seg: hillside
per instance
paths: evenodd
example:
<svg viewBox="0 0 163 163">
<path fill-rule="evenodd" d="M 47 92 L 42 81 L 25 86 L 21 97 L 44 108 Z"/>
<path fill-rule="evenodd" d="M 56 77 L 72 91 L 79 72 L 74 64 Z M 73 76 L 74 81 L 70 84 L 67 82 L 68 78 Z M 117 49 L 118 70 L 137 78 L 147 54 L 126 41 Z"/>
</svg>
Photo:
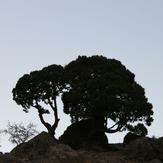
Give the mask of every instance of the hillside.
<svg viewBox="0 0 163 163">
<path fill-rule="evenodd" d="M 19 145 L 13 149 L 10 153 L 6 154 L 0 154 L 0 163 L 163 163 L 163 137 L 158 139 L 146 138 L 148 137 L 138 139 L 125 146 L 121 144 L 115 144 L 109 145 L 107 150 L 103 150 L 98 148 L 91 150 L 74 150 L 67 145 L 54 141 L 46 132 L 42 132 L 42 133 L 38 135 L 34 138 L 27 142 Z"/>
</svg>

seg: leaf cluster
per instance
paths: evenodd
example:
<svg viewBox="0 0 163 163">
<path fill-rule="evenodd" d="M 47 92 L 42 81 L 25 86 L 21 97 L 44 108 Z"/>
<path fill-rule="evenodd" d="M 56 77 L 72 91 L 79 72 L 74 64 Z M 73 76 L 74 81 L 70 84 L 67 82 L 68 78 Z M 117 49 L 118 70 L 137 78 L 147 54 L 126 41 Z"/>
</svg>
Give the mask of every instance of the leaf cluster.
<svg viewBox="0 0 163 163">
<path fill-rule="evenodd" d="M 22 105 L 22 108 L 23 106 L 25 112 L 28 112 L 28 110 L 31 106 L 36 107 L 43 113 L 49 113 L 49 110 L 46 109 L 39 105 L 39 102 L 43 102 L 45 104 L 49 104 L 49 105 L 53 103 L 54 99 L 57 96 L 62 92 L 64 85 L 62 77 L 63 75 L 63 67 L 59 65 L 53 65 L 46 67 L 39 71 L 34 71 L 29 74 L 26 74 L 20 78 L 16 85 L 16 86 L 13 90 L 13 98 L 16 102 L 18 105 Z"/>
</svg>

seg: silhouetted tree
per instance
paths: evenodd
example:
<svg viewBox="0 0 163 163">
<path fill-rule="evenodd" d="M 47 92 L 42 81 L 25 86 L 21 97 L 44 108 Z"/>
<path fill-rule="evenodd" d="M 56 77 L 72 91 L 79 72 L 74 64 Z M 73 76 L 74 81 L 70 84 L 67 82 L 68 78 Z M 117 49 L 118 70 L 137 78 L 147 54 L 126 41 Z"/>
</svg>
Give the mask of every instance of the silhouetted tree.
<svg viewBox="0 0 163 163">
<path fill-rule="evenodd" d="M 26 74 L 18 80 L 16 86 L 13 90 L 13 98 L 16 102 L 17 104 L 22 106 L 23 107 L 25 112 L 28 112 L 31 107 L 37 109 L 39 117 L 42 123 L 47 129 L 49 133 L 52 137 L 54 137 L 56 128 L 57 128 L 59 120 L 57 106 L 57 96 L 59 96 L 62 92 L 64 88 L 63 75 L 63 67 L 59 65 L 52 65 L 47 67 L 46 67 L 39 71 L 34 71 L 29 74 Z M 52 125 L 44 120 L 43 114 L 48 114 L 50 113 L 49 109 L 53 112 L 54 116 L 54 122 Z M 48 106 L 45 108 L 46 104 Z"/>
<path fill-rule="evenodd" d="M 8 124 L 7 129 L 3 130 L 3 134 L 4 133 L 9 135 L 9 141 L 14 144 L 18 145 L 27 141 L 32 138 L 37 134 L 38 134 L 38 131 L 36 129 L 36 125 L 35 125 L 32 123 L 30 123 L 26 126 L 23 125 L 23 123 L 15 123 L 11 124 L 9 121 Z"/>
<path fill-rule="evenodd" d="M 96 130 L 102 130 L 108 133 L 113 133 L 124 130 L 128 129 L 138 133 L 144 132 L 146 135 L 146 128 L 144 125 L 150 126 L 153 119 L 152 117 L 153 113 L 152 108 L 152 104 L 150 104 L 145 96 L 145 92 L 143 88 L 135 81 L 135 75 L 126 68 L 120 61 L 113 59 L 108 59 L 102 56 L 96 56 L 88 57 L 84 56 L 80 57 L 80 55 L 76 60 L 69 63 L 65 68 L 65 76 L 66 81 L 69 86 L 69 89 L 63 93 L 62 99 L 64 104 L 64 111 L 66 114 L 70 114 L 73 123 L 82 120 L 90 118 L 94 119 L 94 126 Z M 111 120 L 115 123 L 109 126 L 109 120 Z M 138 123 L 138 125 L 134 126 L 135 124 L 134 122 Z"/>
</svg>

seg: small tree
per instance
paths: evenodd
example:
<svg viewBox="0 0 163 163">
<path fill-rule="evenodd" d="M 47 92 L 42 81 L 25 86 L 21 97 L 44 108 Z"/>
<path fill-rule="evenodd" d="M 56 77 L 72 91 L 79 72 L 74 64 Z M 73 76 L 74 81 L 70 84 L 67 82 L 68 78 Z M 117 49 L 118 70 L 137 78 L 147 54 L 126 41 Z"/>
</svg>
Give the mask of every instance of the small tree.
<svg viewBox="0 0 163 163">
<path fill-rule="evenodd" d="M 95 120 L 94 129 L 101 130 L 108 133 L 113 133 L 127 129 L 140 134 L 147 134 L 147 131 L 144 125 L 150 126 L 153 119 L 152 117 L 153 113 L 152 108 L 152 104 L 150 104 L 145 96 L 145 92 L 143 88 L 135 81 L 135 75 L 126 68 L 120 61 L 113 59 L 108 59 L 102 56 L 94 56 L 90 57 L 82 56 L 71 62 L 65 67 L 66 81 L 69 86 L 69 90 L 63 94 L 62 98 L 64 105 L 64 112 L 71 115 L 72 122 L 76 122 L 85 119 L 91 118 Z M 109 125 L 108 120 L 112 120 L 114 122 L 113 125 Z M 136 127 L 134 122 L 137 123 Z"/>
<path fill-rule="evenodd" d="M 37 134 L 38 134 L 38 131 L 36 129 L 36 125 L 35 125 L 32 123 L 30 123 L 26 126 L 23 125 L 23 123 L 15 123 L 11 124 L 9 121 L 8 124 L 7 129 L 3 130 L 3 133 L 8 134 L 10 136 L 9 139 L 10 142 L 17 145 L 25 142 L 32 138 Z"/>
<path fill-rule="evenodd" d="M 63 67 L 59 65 L 53 65 L 46 67 L 39 71 L 34 71 L 29 74 L 26 74 L 18 80 L 16 86 L 13 90 L 13 98 L 16 102 L 17 104 L 22 106 L 23 107 L 25 112 L 28 112 L 31 107 L 37 109 L 40 120 L 42 123 L 47 129 L 49 133 L 52 137 L 54 137 L 56 128 L 57 128 L 59 122 L 57 102 L 57 96 L 59 96 L 62 92 L 65 86 L 62 77 L 63 79 Z M 51 124 L 45 121 L 43 115 L 46 114 L 50 114 L 50 108 L 53 113 L 54 117 L 54 121 L 53 124 Z M 50 107 L 45 108 L 46 105 Z"/>
</svg>

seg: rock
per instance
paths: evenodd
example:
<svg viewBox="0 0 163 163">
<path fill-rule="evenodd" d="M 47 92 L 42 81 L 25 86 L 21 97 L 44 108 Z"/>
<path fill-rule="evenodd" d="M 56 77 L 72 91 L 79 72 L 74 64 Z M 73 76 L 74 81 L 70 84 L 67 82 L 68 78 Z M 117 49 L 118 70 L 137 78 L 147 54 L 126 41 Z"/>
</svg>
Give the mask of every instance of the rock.
<svg viewBox="0 0 163 163">
<path fill-rule="evenodd" d="M 76 152 L 77 151 L 73 151 L 68 145 L 61 144 L 55 141 L 48 133 L 44 132 L 41 133 L 29 141 L 25 143 L 19 145 L 11 151 L 10 156 L 9 154 L 7 158 L 8 158 L 12 157 L 17 159 L 18 160 L 13 163 L 18 163 L 17 161 L 19 161 L 21 163 L 55 163 L 65 163 L 69 162 L 74 163 L 79 162 L 81 158 L 80 158 Z M 6 163 L 5 160 L 4 163 Z M 11 161 L 10 161 L 11 163 L 13 162 Z"/>
<path fill-rule="evenodd" d="M 11 151 L 11 155 L 15 156 L 16 157 L 22 158 L 26 157 L 31 158 L 39 156 L 40 158 L 40 155 L 43 155 L 47 153 L 49 147 L 51 146 L 55 146 L 57 143 L 48 133 L 44 132 L 41 133 L 29 141 L 21 144 L 16 147 Z"/>
<path fill-rule="evenodd" d="M 163 162 L 163 137 L 160 137 L 160 138 L 156 140 L 158 144 L 159 148 L 159 156 L 160 160 L 162 160 Z"/>
<path fill-rule="evenodd" d="M 127 133 L 125 137 L 124 136 L 123 144 L 126 145 L 142 137 L 142 136 L 134 134 L 135 133 L 128 132 L 130 133 Z"/>
<path fill-rule="evenodd" d="M 132 142 L 125 146 L 125 147 L 121 144 L 110 144 L 111 149 L 116 147 L 119 150 L 111 151 L 107 151 L 85 150 L 86 149 L 78 150 L 73 150 L 70 146 L 54 141 L 54 139 L 50 137 L 47 133 L 43 132 L 37 136 L 26 143 L 19 145 L 10 152 L 12 153 L 4 154 L 0 154 L 0 163 L 162 163 L 163 161 L 161 158 L 162 154 L 163 144 L 163 138 L 155 139 L 143 137 Z"/>
<path fill-rule="evenodd" d="M 158 159 L 153 159 L 153 160 L 145 162 L 146 163 L 161 163 L 163 162 Z"/>
<path fill-rule="evenodd" d="M 138 139 L 131 143 L 126 146 L 124 150 L 124 153 L 130 157 L 128 158 L 133 158 L 137 159 L 136 158 L 141 160 L 145 160 L 147 161 L 155 159 L 160 159 L 160 154 L 161 156 L 160 150 L 160 146 L 158 142 L 159 141 L 151 138 L 145 137 L 141 137 L 143 138 Z"/>
<path fill-rule="evenodd" d="M 3 154 L 5 155 L 0 155 L 0 163 L 24 163 L 22 161 L 15 157 L 10 155 L 7 155 Z"/>
<path fill-rule="evenodd" d="M 87 119 L 89 120 L 83 120 L 79 122 L 71 124 L 66 130 L 62 136 L 59 139 L 62 143 L 67 144 L 73 148 L 74 149 L 93 149 L 97 147 L 100 148 L 106 148 L 108 145 L 108 141 L 107 137 L 104 132 L 94 131 L 93 120 L 91 119 Z"/>
</svg>

